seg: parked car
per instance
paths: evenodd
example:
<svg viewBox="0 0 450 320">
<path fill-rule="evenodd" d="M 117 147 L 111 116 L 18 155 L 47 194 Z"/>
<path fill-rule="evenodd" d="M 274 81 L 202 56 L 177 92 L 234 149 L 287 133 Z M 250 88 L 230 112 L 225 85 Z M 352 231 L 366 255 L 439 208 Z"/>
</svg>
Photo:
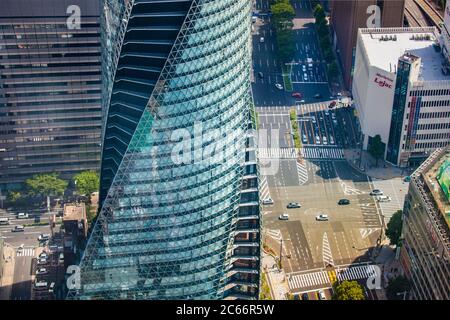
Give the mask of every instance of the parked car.
<svg viewBox="0 0 450 320">
<path fill-rule="evenodd" d="M 46 258 L 38 258 L 37 260 L 37 264 L 40 265 L 44 265 L 48 263 L 46 262 L 48 262 Z"/>
<path fill-rule="evenodd" d="M 302 296 L 302 300 L 309 300 L 309 297 L 307 293 L 303 293 Z"/>
<path fill-rule="evenodd" d="M 306 66 L 307 65 L 302 65 L 302 71 L 305 72 L 307 71 Z"/>
<path fill-rule="evenodd" d="M 316 144 L 321 144 L 320 137 L 318 136 L 316 136 Z"/>
<path fill-rule="evenodd" d="M 36 271 L 36 275 L 43 275 L 48 273 L 48 270 L 45 268 L 38 268 Z"/>
<path fill-rule="evenodd" d="M 303 143 L 307 143 L 308 142 L 307 137 L 305 134 L 303 134 L 302 139 Z"/>
<path fill-rule="evenodd" d="M 324 291 L 320 290 L 318 293 L 318 296 L 320 300 L 326 300 L 326 297 Z"/>
<path fill-rule="evenodd" d="M 383 191 L 379 189 L 373 189 L 370 193 L 371 196 L 376 196 L 383 195 Z"/>
<path fill-rule="evenodd" d="M 45 251 L 43 252 L 40 254 L 39 253 L 39 258 L 46 259 L 48 258 L 48 255 Z"/>
<path fill-rule="evenodd" d="M 275 204 L 274 203 L 274 202 L 271 198 L 267 198 L 267 199 L 262 200 L 262 204 L 265 205 Z"/>
<path fill-rule="evenodd" d="M 324 136 L 323 139 L 323 145 L 327 145 L 328 144 L 327 137 Z"/>
<path fill-rule="evenodd" d="M 316 216 L 316 221 L 328 221 L 329 219 L 328 215 L 324 214 L 318 214 L 320 215 Z"/>
<path fill-rule="evenodd" d="M 377 196 L 376 198 L 378 202 L 390 202 L 391 200 L 392 199 L 388 196 L 382 195 L 381 196 Z"/>
<path fill-rule="evenodd" d="M 279 220 L 289 220 L 289 215 L 285 213 L 284 213 L 279 216 Z"/>
<path fill-rule="evenodd" d="M 25 213 L 18 213 L 17 215 L 17 219 L 28 219 L 29 217 L 29 215 Z"/>
<path fill-rule="evenodd" d="M 277 83 L 276 82 L 275 86 L 277 89 L 282 90 L 283 90 L 283 86 L 281 84 Z"/>
<path fill-rule="evenodd" d="M 334 137 L 330 136 L 330 144 L 334 144 L 335 143 L 333 138 Z"/>
<path fill-rule="evenodd" d="M 287 207 L 288 209 L 293 208 L 301 208 L 301 205 L 299 203 L 295 202 L 292 202 L 288 204 Z"/>
<path fill-rule="evenodd" d="M 10 231 L 15 232 L 23 232 L 25 228 L 23 228 L 25 227 L 21 225 L 17 225 Z"/>
<path fill-rule="evenodd" d="M 48 287 L 48 283 L 45 281 L 36 281 L 34 286 L 35 290 L 46 290 Z"/>
<path fill-rule="evenodd" d="M 350 204 L 350 200 L 346 199 L 341 199 L 338 201 L 338 205 L 348 205 Z"/>
<path fill-rule="evenodd" d="M 38 237 L 38 241 L 46 241 L 50 239 L 50 235 L 48 234 L 40 234 Z"/>
</svg>

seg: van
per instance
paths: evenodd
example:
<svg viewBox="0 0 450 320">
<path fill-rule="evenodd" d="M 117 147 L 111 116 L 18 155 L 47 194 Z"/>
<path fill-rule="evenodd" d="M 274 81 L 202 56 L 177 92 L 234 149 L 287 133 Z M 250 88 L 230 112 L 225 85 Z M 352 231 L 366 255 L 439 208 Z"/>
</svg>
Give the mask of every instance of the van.
<svg viewBox="0 0 450 320">
<path fill-rule="evenodd" d="M 48 285 L 46 281 L 39 281 L 35 282 L 34 288 L 37 290 L 46 290 L 48 287 Z"/>
<path fill-rule="evenodd" d="M 9 225 L 10 223 L 8 218 L 0 218 L 0 225 Z"/>
</svg>

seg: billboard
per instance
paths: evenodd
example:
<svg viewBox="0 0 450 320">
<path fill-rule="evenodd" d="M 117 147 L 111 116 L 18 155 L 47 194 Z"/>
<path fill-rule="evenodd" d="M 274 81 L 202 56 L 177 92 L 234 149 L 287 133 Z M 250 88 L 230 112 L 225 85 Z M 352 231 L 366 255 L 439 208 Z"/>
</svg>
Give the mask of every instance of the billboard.
<svg viewBox="0 0 450 320">
<path fill-rule="evenodd" d="M 449 201 L 450 203 L 450 196 L 449 192 L 450 186 L 450 158 L 447 158 L 445 162 L 443 163 L 439 169 L 437 176 L 437 180 L 440 186 L 446 197 L 447 201 Z"/>
</svg>

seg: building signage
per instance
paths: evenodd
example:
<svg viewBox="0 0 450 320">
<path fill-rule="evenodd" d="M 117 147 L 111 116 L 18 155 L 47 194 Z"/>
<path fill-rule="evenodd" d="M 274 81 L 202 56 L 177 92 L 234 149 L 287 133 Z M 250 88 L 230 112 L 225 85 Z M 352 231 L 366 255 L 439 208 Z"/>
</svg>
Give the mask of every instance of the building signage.
<svg viewBox="0 0 450 320">
<path fill-rule="evenodd" d="M 381 87 L 392 88 L 393 84 L 393 80 L 389 78 L 378 73 L 377 73 L 375 77 L 375 78 L 374 82 L 378 84 Z"/>
</svg>

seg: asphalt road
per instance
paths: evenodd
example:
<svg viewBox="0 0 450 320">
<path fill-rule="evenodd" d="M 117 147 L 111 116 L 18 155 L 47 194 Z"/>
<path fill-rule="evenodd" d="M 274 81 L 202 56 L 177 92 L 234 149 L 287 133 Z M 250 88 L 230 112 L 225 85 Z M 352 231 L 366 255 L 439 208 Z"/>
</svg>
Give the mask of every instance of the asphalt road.
<svg viewBox="0 0 450 320">
<path fill-rule="evenodd" d="M 32 261 L 33 257 L 29 256 L 25 256 L 19 257 L 16 256 L 15 260 L 14 273 L 14 283 L 12 287 L 11 296 L 11 300 L 31 300 L 31 288 L 32 284 L 31 275 L 31 269 Z"/>
</svg>

